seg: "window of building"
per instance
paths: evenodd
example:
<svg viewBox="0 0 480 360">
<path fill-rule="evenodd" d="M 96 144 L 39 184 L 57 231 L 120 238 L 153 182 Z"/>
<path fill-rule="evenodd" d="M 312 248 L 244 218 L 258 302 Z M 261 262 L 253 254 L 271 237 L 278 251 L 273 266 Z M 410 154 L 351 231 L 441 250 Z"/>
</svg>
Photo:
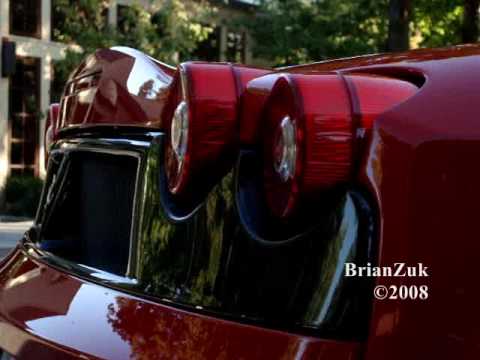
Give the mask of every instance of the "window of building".
<svg viewBox="0 0 480 360">
<path fill-rule="evenodd" d="M 10 2 L 10 34 L 34 37 L 40 38 L 41 28 L 41 0 L 15 0 Z"/>
<path fill-rule="evenodd" d="M 227 34 L 226 58 L 226 61 L 240 63 L 245 63 L 245 39 L 246 37 L 244 33 L 240 33 L 229 31 Z"/>
<path fill-rule="evenodd" d="M 65 86 L 66 80 L 65 75 L 60 70 L 59 66 L 57 66 L 58 62 L 53 60 L 51 70 L 52 78 L 50 88 L 50 103 L 59 103 Z"/>
<path fill-rule="evenodd" d="M 89 24 L 88 26 L 96 31 L 100 31 L 104 29 L 108 23 L 109 10 L 108 5 L 108 1 L 103 1 L 96 5 L 100 7 L 100 18 L 97 17 L 97 11 L 91 11 L 93 5 L 89 2 L 74 0 L 69 0 L 69 7 L 65 6 L 65 1 L 51 0 L 51 40 L 59 42 L 70 42 L 71 37 L 75 38 L 75 33 L 72 33 L 72 22 L 68 15 L 73 9 L 73 14 L 78 14 L 78 23 Z M 99 10 L 96 6 L 94 10 Z"/>
<path fill-rule="evenodd" d="M 198 44 L 196 49 L 192 55 L 194 60 L 211 61 L 220 61 L 220 29 L 219 27 L 213 30 L 209 35 L 208 38 Z"/>
<path fill-rule="evenodd" d="M 66 16 L 61 6 L 57 6 L 57 0 L 52 0 L 51 3 L 51 39 L 54 41 L 62 41 L 62 35 L 65 23 Z"/>
<path fill-rule="evenodd" d="M 9 354 L 5 351 L 2 351 L 0 348 L 0 360 L 13 360 L 14 358 Z"/>
<path fill-rule="evenodd" d="M 40 116 L 40 106 L 39 102 L 40 92 L 40 59 L 29 57 L 17 57 L 15 76 L 11 76 L 9 93 L 10 145 L 10 173 L 17 175 L 23 174 L 28 175 L 36 175 L 37 169 L 37 156 L 38 124 Z"/>
</svg>

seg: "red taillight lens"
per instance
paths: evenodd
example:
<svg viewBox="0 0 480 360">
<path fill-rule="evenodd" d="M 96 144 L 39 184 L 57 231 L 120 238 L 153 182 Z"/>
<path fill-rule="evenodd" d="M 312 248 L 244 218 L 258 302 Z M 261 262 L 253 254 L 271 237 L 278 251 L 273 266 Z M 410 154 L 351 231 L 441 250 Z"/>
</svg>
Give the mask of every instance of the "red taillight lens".
<svg viewBox="0 0 480 360">
<path fill-rule="evenodd" d="M 353 178 L 354 164 L 362 154 L 354 154 L 357 142 L 361 142 L 366 130 L 370 129 L 375 118 L 380 114 L 403 101 L 417 92 L 418 88 L 407 81 L 378 76 L 359 74 L 344 75 L 328 73 L 324 74 L 277 74 L 266 101 L 264 92 L 258 91 L 261 95 L 258 100 L 264 102 L 263 110 L 255 112 L 254 116 L 260 114 L 264 161 L 264 180 L 267 203 L 273 214 L 282 218 L 292 215 L 302 201 L 311 201 L 319 198 L 323 192 L 348 182 Z M 245 122 L 243 131 L 247 144 L 255 143 L 252 129 L 259 126 L 254 122 Z M 256 79 L 249 84 L 247 96 L 254 94 L 257 85 L 262 90 L 267 80 Z"/>
<path fill-rule="evenodd" d="M 276 82 L 266 106 L 263 134 L 265 167 L 264 174 L 267 201 L 273 213 L 280 217 L 288 217 L 296 208 L 301 197 L 315 196 L 320 192 L 348 179 L 352 163 L 353 131 L 352 119 L 348 94 L 341 77 L 335 74 L 323 75 L 282 75 Z"/>
<path fill-rule="evenodd" d="M 163 116 L 163 122 L 167 135 L 167 145 L 165 154 L 166 170 L 170 192 L 177 194 L 183 194 L 191 192 L 194 181 L 197 189 L 213 184 L 232 166 L 238 146 L 238 100 L 245 85 L 249 80 L 266 72 L 262 70 L 238 67 L 228 64 L 187 63 L 180 65 L 177 75 L 172 84 L 169 103 Z"/>
<path fill-rule="evenodd" d="M 360 126 L 366 129 L 371 128 L 374 120 L 379 114 L 402 102 L 417 92 L 418 90 L 417 86 L 405 80 L 376 75 L 358 73 L 346 75 L 344 77 L 351 94 L 353 111 L 360 119 Z"/>
<path fill-rule="evenodd" d="M 252 80 L 246 85 L 246 89 L 241 98 L 240 120 L 241 124 L 240 131 L 240 142 L 244 145 L 251 146 L 256 145 L 261 141 L 260 132 L 262 121 L 263 110 L 266 102 L 270 95 L 273 87 L 281 75 L 277 73 L 274 73 L 258 77 Z"/>
</svg>

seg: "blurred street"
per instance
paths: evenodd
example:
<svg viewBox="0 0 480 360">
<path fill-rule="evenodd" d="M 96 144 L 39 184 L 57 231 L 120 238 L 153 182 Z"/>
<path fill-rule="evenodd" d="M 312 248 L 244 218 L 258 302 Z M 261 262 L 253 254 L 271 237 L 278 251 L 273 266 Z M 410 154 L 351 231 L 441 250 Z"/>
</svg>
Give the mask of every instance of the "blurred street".
<svg viewBox="0 0 480 360">
<path fill-rule="evenodd" d="M 32 225 L 32 221 L 19 221 L 15 222 L 0 222 L 0 258 L 2 258 L 15 246 L 18 241 L 23 235 L 26 230 Z"/>
</svg>

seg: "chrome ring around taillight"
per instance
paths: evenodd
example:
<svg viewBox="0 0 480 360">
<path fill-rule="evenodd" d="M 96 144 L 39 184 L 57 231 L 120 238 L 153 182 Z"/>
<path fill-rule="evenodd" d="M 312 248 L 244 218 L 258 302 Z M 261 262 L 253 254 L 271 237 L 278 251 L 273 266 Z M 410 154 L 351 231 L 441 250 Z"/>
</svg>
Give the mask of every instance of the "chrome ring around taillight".
<svg viewBox="0 0 480 360">
<path fill-rule="evenodd" d="M 172 149 L 176 156 L 176 157 L 180 167 L 183 162 L 187 151 L 188 143 L 189 122 L 188 107 L 187 102 L 183 100 L 178 105 L 174 112 L 171 124 L 170 134 L 171 140 L 170 138 Z"/>
<path fill-rule="evenodd" d="M 276 131 L 273 146 L 273 158 L 275 170 L 283 182 L 287 182 L 288 180 L 292 179 L 295 173 L 297 152 L 296 129 L 295 121 L 287 114 L 281 121 Z"/>
</svg>

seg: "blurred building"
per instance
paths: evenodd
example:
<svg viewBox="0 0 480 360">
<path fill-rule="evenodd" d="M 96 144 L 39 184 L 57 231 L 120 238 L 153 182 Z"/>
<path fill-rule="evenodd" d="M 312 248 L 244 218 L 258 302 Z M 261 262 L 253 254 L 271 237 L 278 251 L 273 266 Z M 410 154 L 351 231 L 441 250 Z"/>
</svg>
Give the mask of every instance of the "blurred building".
<svg viewBox="0 0 480 360">
<path fill-rule="evenodd" d="M 45 119 L 44 115 L 52 99 L 58 97 L 58 87 L 53 81 L 54 63 L 64 57 L 66 45 L 52 40 L 52 28 L 55 24 L 55 15 L 52 11 L 52 0 L 0 0 L 0 35 L 1 41 L 0 54 L 0 189 L 9 175 L 27 175 L 44 176 L 43 132 Z M 229 61 L 251 63 L 251 58 L 248 34 L 233 32 L 224 25 L 219 25 L 206 41 L 199 46 L 194 58 L 212 61 Z M 228 19 L 252 5 L 252 0 L 227 0 L 214 3 L 219 7 L 219 17 L 225 19 L 224 23 L 228 23 Z M 122 26 L 122 12 L 135 0 L 109 0 L 105 15 L 106 21 L 113 26 Z"/>
</svg>

